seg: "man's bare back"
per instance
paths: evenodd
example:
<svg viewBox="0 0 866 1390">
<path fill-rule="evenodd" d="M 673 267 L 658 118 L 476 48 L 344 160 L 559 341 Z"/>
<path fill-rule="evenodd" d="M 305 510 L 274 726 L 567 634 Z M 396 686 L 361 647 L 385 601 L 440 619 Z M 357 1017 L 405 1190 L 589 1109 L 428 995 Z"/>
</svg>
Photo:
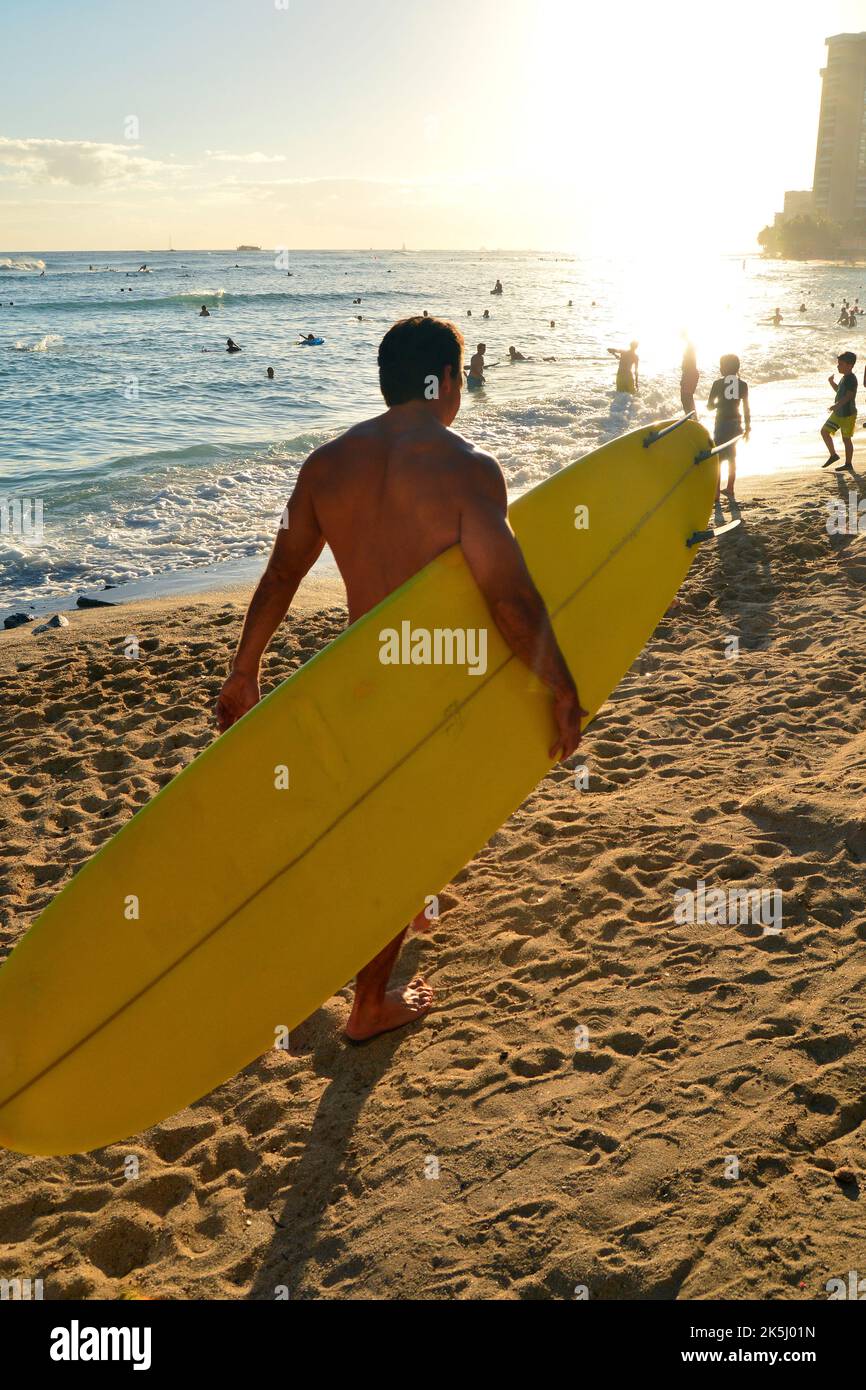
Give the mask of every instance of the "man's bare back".
<svg viewBox="0 0 866 1390">
<path fill-rule="evenodd" d="M 250 604 L 234 663 L 217 704 L 217 722 L 223 732 L 258 703 L 260 660 L 304 577 L 328 543 L 347 587 L 350 622 L 355 622 L 442 552 L 458 544 L 490 611 L 491 619 L 513 651 L 551 689 L 554 736 L 550 756 L 568 757 L 579 746 L 582 715 L 577 689 L 557 643 L 547 611 L 507 521 L 506 485 L 498 463 L 449 428 L 459 410 L 462 386 L 462 340 L 454 326 L 438 320 L 414 319 L 395 325 L 380 346 L 380 381 L 389 409 L 313 452 L 301 469 L 267 567 Z M 354 1005 L 345 1031 L 352 1041 L 361 1041 L 421 1017 L 432 1004 L 432 990 L 418 978 L 402 989 L 387 989 L 406 929 L 358 973 Z"/>
<path fill-rule="evenodd" d="M 403 407 L 408 417 L 388 412 L 356 426 L 315 452 L 305 464 L 301 492 L 290 513 L 290 527 L 314 525 L 331 549 L 346 586 L 350 621 L 354 622 L 442 552 L 461 541 L 461 517 L 475 495 L 500 492 L 498 464 L 455 432 L 439 423 L 422 407 L 415 413 Z"/>
</svg>

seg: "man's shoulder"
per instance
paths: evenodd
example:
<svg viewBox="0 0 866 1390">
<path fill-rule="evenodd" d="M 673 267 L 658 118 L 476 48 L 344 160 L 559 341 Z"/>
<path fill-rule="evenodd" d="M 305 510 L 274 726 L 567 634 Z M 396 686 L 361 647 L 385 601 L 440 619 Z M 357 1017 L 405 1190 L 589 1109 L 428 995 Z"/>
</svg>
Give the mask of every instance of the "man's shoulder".
<svg viewBox="0 0 866 1390">
<path fill-rule="evenodd" d="M 380 432 L 381 415 L 355 424 L 340 434 L 320 445 L 310 453 L 303 466 L 308 475 L 312 475 L 323 472 L 366 444 Z"/>
<path fill-rule="evenodd" d="M 495 456 L 481 449 L 472 442 L 461 435 L 455 430 L 449 428 L 444 430 L 449 449 L 454 458 L 470 469 L 475 470 L 482 476 L 493 475 L 501 475 L 501 468 Z"/>
</svg>

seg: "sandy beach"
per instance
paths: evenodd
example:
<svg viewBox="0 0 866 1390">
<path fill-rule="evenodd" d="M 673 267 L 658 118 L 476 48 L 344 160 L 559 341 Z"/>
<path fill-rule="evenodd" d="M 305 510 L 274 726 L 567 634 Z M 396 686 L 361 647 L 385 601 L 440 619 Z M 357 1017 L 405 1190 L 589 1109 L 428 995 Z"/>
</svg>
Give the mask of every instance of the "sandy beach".
<svg viewBox="0 0 866 1390">
<path fill-rule="evenodd" d="M 592 1299 L 825 1299 L 827 1282 L 862 1264 L 862 1225 L 856 1200 L 866 1172 L 866 1034 L 861 997 L 866 967 L 866 669 L 863 535 L 828 535 L 826 499 L 848 496 L 848 481 L 803 472 L 742 480 L 743 527 L 702 551 L 664 622 L 590 729 L 576 760 L 588 768 L 588 786 L 577 789 L 573 765 L 556 767 L 441 897 L 441 916 L 428 936 L 413 936 L 400 962 L 401 978 L 421 970 L 437 990 L 437 1008 L 423 1024 L 352 1050 L 341 1040 L 350 990 L 333 998 L 294 1035 L 292 1054 L 275 1050 L 194 1106 L 129 1142 L 73 1158 L 28 1158 L 0 1151 L 0 1277 L 42 1278 L 45 1298 L 275 1299 L 569 1299 L 583 1285 Z M 3 822 L 0 947 L 5 955 L 71 874 L 214 735 L 212 706 L 238 635 L 247 593 L 238 589 L 69 614 L 69 626 L 37 635 L 25 628 L 0 635 L 0 818 Z M 265 689 L 282 680 L 344 628 L 342 589 L 322 577 L 307 584 L 265 661 Z M 675 921 L 677 892 L 697 886 L 781 892 L 782 925 Z M 124 655 L 131 635 L 141 643 L 136 662 Z"/>
</svg>

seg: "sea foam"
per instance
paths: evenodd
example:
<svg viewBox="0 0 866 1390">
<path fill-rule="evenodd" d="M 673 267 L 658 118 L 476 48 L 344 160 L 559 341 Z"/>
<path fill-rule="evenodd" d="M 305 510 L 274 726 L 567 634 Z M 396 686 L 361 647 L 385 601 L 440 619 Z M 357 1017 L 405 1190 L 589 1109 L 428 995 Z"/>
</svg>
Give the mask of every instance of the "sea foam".
<svg viewBox="0 0 866 1390">
<path fill-rule="evenodd" d="M 13 350 L 24 352 L 46 352 L 62 346 L 64 341 L 61 335 L 48 333 L 34 343 L 28 343 L 18 339 L 13 345 Z"/>
</svg>

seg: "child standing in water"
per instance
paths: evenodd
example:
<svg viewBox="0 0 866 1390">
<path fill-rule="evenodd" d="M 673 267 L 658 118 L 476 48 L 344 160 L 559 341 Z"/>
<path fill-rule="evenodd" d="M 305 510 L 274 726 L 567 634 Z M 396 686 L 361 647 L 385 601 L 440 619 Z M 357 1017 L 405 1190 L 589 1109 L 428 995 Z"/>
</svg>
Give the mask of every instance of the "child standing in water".
<svg viewBox="0 0 866 1390">
<path fill-rule="evenodd" d="M 716 446 L 735 439 L 745 430 L 745 438 L 749 437 L 751 422 L 748 385 L 739 376 L 740 360 L 735 354 L 727 354 L 720 358 L 720 370 L 722 374 L 713 384 L 707 403 L 709 409 L 716 412 L 714 439 Z M 728 485 L 723 491 L 733 501 L 736 473 L 736 446 L 733 442 L 729 449 L 724 450 L 719 456 L 720 466 L 716 500 L 720 500 L 721 486 L 721 462 L 728 461 Z"/>
</svg>

